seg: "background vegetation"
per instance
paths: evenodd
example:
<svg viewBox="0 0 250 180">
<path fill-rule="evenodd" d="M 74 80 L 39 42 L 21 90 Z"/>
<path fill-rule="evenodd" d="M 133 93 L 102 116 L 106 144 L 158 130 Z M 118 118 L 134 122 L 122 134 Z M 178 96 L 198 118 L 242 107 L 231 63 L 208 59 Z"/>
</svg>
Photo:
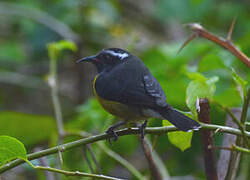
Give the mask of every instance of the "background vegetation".
<svg viewBox="0 0 250 180">
<path fill-rule="evenodd" d="M 182 25 L 192 22 L 199 22 L 208 30 L 223 37 L 227 37 L 227 33 L 234 17 L 237 17 L 232 39 L 238 48 L 249 56 L 250 52 L 250 2 L 246 0 L 235 1 L 231 0 L 224 1 L 204 0 L 169 1 L 165 0 L 124 0 L 76 0 L 72 1 L 64 0 L 45 0 L 41 1 L 23 0 L 1 0 L 0 5 L 0 129 L 0 135 L 8 135 L 16 138 L 22 142 L 29 153 L 58 145 L 58 136 L 51 91 L 52 86 L 49 82 L 52 74 L 51 61 L 56 58 L 58 85 L 58 90 L 65 131 L 73 133 L 86 132 L 93 134 L 102 133 L 114 122 L 114 118 L 103 110 L 93 96 L 92 87 L 92 80 L 96 72 L 93 66 L 89 64 L 75 64 L 76 60 L 82 57 L 94 54 L 104 48 L 111 47 L 120 47 L 129 51 L 142 59 L 162 86 L 167 96 L 168 103 L 175 107 L 184 111 L 191 111 L 186 104 L 187 91 L 190 81 L 199 81 L 202 76 L 215 79 L 211 96 L 211 120 L 213 124 L 224 125 L 228 115 L 221 107 L 233 108 L 236 117 L 240 118 L 239 109 L 243 104 L 244 91 L 238 91 L 240 86 L 236 84 L 232 75 L 232 70 L 242 78 L 245 86 L 250 80 L 249 69 L 231 53 L 212 43 L 203 39 L 196 39 L 189 44 L 177 55 L 178 50 L 191 33 Z M 200 132 L 195 132 L 192 139 L 192 147 L 183 151 L 177 148 L 167 135 L 157 136 L 147 136 L 153 143 L 154 150 L 158 154 L 165 166 L 166 172 L 171 176 L 176 176 L 180 179 L 205 179 Z M 150 172 L 137 135 L 120 137 L 112 146 L 105 142 L 101 144 L 93 144 L 91 147 L 102 173 L 110 176 L 132 179 L 137 179 L 129 171 L 108 155 L 100 146 L 117 153 L 134 165 L 136 169 L 146 177 L 150 177 Z M 75 171 L 90 172 L 98 172 L 98 166 L 91 160 L 90 166 L 87 159 L 91 159 L 91 152 L 82 147 L 63 153 L 63 169 Z M 39 171 L 35 171 L 25 164 L 4 175 L 5 179 L 46 179 L 49 175 Z M 65 43 L 58 51 L 47 45 L 60 40 L 71 40 L 76 46 Z M 250 167 L 249 159 L 240 167 L 239 176 L 246 177 Z M 57 156 L 51 155 L 46 158 L 46 163 L 52 166 L 56 164 Z M 222 135 L 217 133 L 214 137 L 216 146 L 222 146 Z M 69 136 L 63 139 L 59 138 L 60 143 L 76 140 L 80 136 Z M 149 122 L 149 126 L 162 126 L 162 122 L 156 119 Z M 79 177 L 65 177 L 61 179 L 79 179 Z M 215 156 L 219 159 L 220 152 L 218 149 Z M 61 52 L 61 48 L 74 50 Z M 36 159 L 32 164 L 41 164 Z"/>
</svg>

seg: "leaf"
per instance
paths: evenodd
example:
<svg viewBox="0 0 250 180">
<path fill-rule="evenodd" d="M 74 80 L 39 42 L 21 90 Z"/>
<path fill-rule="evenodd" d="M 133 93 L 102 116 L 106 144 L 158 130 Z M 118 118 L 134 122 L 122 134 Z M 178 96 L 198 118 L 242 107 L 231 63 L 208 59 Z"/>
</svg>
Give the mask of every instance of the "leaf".
<svg viewBox="0 0 250 180">
<path fill-rule="evenodd" d="M 22 160 L 27 160 L 26 151 L 25 147 L 24 146 L 20 141 L 15 138 L 8 136 L 0 136 L 0 166 L 4 165 L 5 163 L 17 158 L 24 159 Z"/>
<path fill-rule="evenodd" d="M 175 132 L 171 132 L 167 133 L 169 141 L 175 146 L 181 150 L 181 151 L 185 151 L 187 149 L 191 147 L 191 142 L 193 133 L 192 131 L 190 132 L 177 131 Z M 172 125 L 169 121 L 165 120 L 163 120 L 163 126 L 168 126 Z"/>
<path fill-rule="evenodd" d="M 232 69 L 232 76 L 235 83 L 236 83 L 237 89 L 240 94 L 240 95 L 243 100 L 245 96 L 246 98 L 247 91 L 246 89 L 247 81 L 246 81 L 237 74 L 233 68 Z"/>
<path fill-rule="evenodd" d="M 30 146 L 34 145 L 43 141 L 48 141 L 49 139 L 56 130 L 56 126 L 55 121 L 52 117 L 48 116 L 40 115 L 27 114 L 23 113 L 7 111 L 2 111 L 4 112 L 0 112 L 0 135 L 6 135 L 14 137 L 18 139 L 26 145 L 24 146 Z M 38 132 L 39 129 L 39 134 Z"/>
<path fill-rule="evenodd" d="M 189 73 L 188 76 L 192 80 L 189 84 L 186 90 L 186 99 L 187 105 L 191 110 L 195 117 L 194 118 L 198 117 L 197 116 L 196 107 L 196 102 L 197 98 L 206 98 L 210 99 L 212 98 L 214 94 L 216 89 L 215 82 L 217 82 L 219 78 L 216 76 L 209 78 L 204 77 L 202 74 L 198 73 Z"/>
<path fill-rule="evenodd" d="M 47 45 L 48 51 L 49 56 L 51 60 L 57 60 L 60 54 L 63 50 L 70 50 L 74 52 L 77 50 L 77 46 L 72 42 L 63 40 L 62 41 L 50 43 Z"/>
</svg>

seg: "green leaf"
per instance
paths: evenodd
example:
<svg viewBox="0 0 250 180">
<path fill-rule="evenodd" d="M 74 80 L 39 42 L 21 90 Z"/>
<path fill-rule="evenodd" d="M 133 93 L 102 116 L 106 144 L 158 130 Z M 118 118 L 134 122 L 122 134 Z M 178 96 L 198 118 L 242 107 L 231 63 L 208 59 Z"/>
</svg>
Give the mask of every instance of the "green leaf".
<svg viewBox="0 0 250 180">
<path fill-rule="evenodd" d="M 44 141 L 48 141 L 49 139 L 56 130 L 56 126 L 55 121 L 52 117 L 48 116 L 40 115 L 27 114 L 23 113 L 7 111 L 2 111 L 4 112 L 0 112 L 0 135 L 6 135 L 14 137 L 18 139 L 26 145 L 24 146 L 32 146 L 38 143 L 40 143 Z M 39 134 L 38 132 L 39 129 Z"/>
<path fill-rule="evenodd" d="M 247 81 L 246 81 L 237 74 L 233 68 L 232 69 L 232 76 L 235 83 L 236 83 L 237 89 L 239 92 L 242 99 L 244 99 L 245 96 L 246 98 L 247 91 L 246 89 Z"/>
<path fill-rule="evenodd" d="M 50 43 L 47 45 L 48 51 L 49 56 L 51 60 L 57 60 L 63 50 L 70 50 L 74 52 L 77 50 L 77 46 L 72 42 L 64 40 L 62 40 L 62 41 Z"/>
<path fill-rule="evenodd" d="M 169 141 L 178 148 L 182 151 L 184 151 L 189 148 L 191 147 L 191 142 L 193 133 L 192 131 L 190 132 L 177 131 L 175 132 L 171 132 L 167 133 Z M 163 126 L 168 126 L 172 125 L 169 121 L 165 120 L 163 120 Z"/>
<path fill-rule="evenodd" d="M 195 117 L 194 117 L 195 119 L 197 115 L 196 108 L 196 102 L 197 98 L 206 98 L 210 99 L 212 98 L 214 94 L 216 89 L 215 82 L 217 82 L 219 78 L 216 76 L 209 78 L 204 77 L 202 74 L 198 73 L 189 73 L 188 76 L 192 80 L 189 84 L 186 90 L 186 99 L 187 105 L 191 110 Z"/>
<path fill-rule="evenodd" d="M 0 136 L 0 166 L 4 165 L 5 163 L 17 158 L 24 159 L 22 160 L 27 160 L 26 151 L 26 150 L 23 144 L 15 138 L 8 136 Z"/>
</svg>

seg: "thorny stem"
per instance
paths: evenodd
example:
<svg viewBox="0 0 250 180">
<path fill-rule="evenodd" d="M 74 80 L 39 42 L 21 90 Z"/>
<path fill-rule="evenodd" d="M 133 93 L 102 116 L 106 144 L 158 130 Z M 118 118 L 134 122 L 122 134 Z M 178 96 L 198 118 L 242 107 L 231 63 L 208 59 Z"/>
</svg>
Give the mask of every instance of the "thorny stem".
<svg viewBox="0 0 250 180">
<path fill-rule="evenodd" d="M 225 39 L 221 37 L 215 35 L 211 33 L 201 26 L 200 24 L 196 23 L 190 23 L 192 24 L 188 24 L 189 28 L 196 34 L 191 36 L 184 44 L 185 45 L 181 47 L 181 49 L 189 42 L 197 36 L 202 37 L 211 41 L 217 44 L 231 52 L 234 55 L 240 60 L 248 67 L 250 67 L 250 58 L 242 52 L 237 48 L 235 46 L 231 40 L 231 35 L 233 27 L 234 26 L 231 26 L 228 37 L 230 37 L 230 39 Z"/>
<path fill-rule="evenodd" d="M 71 142 L 60 145 L 47 149 L 27 155 L 27 158 L 30 160 L 37 159 L 41 157 L 56 153 L 61 150 L 61 151 L 65 151 L 71 149 L 84 145 L 96 142 L 101 140 L 105 140 L 111 137 L 107 134 L 99 134 L 101 135 L 97 135 Z M 207 129 L 215 131 L 220 132 L 228 133 L 240 136 L 242 136 L 241 131 L 237 129 L 225 126 L 214 125 L 210 124 L 200 123 L 201 127 L 201 129 Z M 160 127 L 146 128 L 145 131 L 148 134 L 153 134 L 158 135 L 163 134 L 169 132 L 177 131 L 177 128 L 173 126 L 169 126 L 165 127 Z M 25 162 L 25 161 L 20 159 L 16 159 L 0 167 L 0 174 L 21 164 Z M 117 135 L 120 136 L 136 134 L 140 134 L 140 130 L 137 128 L 128 128 L 117 131 Z M 246 131 L 245 132 L 246 136 L 250 138 L 250 132 Z"/>
</svg>

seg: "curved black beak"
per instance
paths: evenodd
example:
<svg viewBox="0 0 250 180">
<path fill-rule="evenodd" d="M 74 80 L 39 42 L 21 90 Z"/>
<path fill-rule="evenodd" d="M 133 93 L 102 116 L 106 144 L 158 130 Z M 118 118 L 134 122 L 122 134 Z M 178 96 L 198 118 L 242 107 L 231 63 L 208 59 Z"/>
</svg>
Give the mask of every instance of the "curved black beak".
<svg viewBox="0 0 250 180">
<path fill-rule="evenodd" d="M 76 61 L 76 63 L 85 62 L 91 62 L 91 61 L 96 59 L 96 55 L 91 56 L 85 57 Z"/>
</svg>

